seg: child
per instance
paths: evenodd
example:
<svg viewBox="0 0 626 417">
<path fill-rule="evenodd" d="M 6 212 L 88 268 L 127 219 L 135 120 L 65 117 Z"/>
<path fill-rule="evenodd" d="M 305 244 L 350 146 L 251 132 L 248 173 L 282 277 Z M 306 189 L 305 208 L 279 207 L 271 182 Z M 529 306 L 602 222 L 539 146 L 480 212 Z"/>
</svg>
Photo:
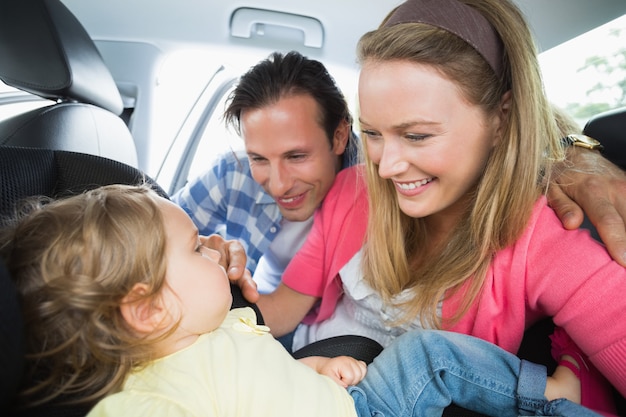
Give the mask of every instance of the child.
<svg viewBox="0 0 626 417">
<path fill-rule="evenodd" d="M 203 246 L 196 227 L 182 209 L 143 186 L 111 185 L 34 208 L 3 233 L 0 246 L 21 295 L 27 327 L 31 375 L 37 376 L 33 387 L 22 392 L 24 401 L 32 404 L 68 395 L 76 401 L 96 403 L 89 416 L 124 415 L 252 416 L 335 415 L 438 415 L 451 402 L 480 412 L 501 416 L 532 412 L 566 415 L 596 415 L 562 397 L 559 390 L 572 388 L 546 376 L 544 368 L 525 362 L 489 343 L 468 336 L 440 331 L 415 331 L 398 338 L 366 369 L 365 364 L 348 357 L 327 358 L 309 357 L 296 362 L 268 332 L 268 327 L 257 325 L 251 308 L 229 310 L 232 298 L 228 278 L 219 262 L 219 253 Z"/>
</svg>

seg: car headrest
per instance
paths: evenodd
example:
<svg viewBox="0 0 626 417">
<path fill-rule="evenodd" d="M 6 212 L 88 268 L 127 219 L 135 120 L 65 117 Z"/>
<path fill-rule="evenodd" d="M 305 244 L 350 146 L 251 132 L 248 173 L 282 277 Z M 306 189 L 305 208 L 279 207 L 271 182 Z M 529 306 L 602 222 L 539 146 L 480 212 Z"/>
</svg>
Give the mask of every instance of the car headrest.
<svg viewBox="0 0 626 417">
<path fill-rule="evenodd" d="M 626 169 L 626 107 L 616 109 L 607 111 L 599 114 L 591 118 L 586 124 L 583 130 L 584 134 L 594 138 L 601 142 L 604 147 L 603 153 L 606 158 L 623 169 Z"/>
<path fill-rule="evenodd" d="M 15 214 L 15 210 L 24 199 L 33 196 L 46 196 L 54 198 L 58 198 L 86 191 L 102 185 L 113 184 L 134 184 L 147 183 L 160 195 L 165 198 L 169 198 L 166 192 L 150 177 L 141 170 L 123 163 L 100 156 L 69 151 L 33 148 L 27 148 L 7 146 L 0 146 L 0 228 Z"/>
<path fill-rule="evenodd" d="M 0 5 L 0 79 L 8 85 L 48 99 L 66 101 L 74 101 L 92 104 L 120 115 L 123 109 L 122 99 L 110 72 L 91 38 L 76 17 L 58 0 L 3 0 Z"/>
</svg>

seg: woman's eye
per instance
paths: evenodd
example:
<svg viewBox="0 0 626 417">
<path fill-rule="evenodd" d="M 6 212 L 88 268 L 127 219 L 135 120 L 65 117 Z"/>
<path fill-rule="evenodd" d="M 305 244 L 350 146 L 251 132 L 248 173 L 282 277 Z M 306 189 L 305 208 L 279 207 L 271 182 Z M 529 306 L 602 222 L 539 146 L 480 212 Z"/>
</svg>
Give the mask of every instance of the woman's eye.
<svg viewBox="0 0 626 417">
<path fill-rule="evenodd" d="M 362 136 L 364 136 L 369 139 L 373 139 L 381 136 L 380 135 L 380 134 L 374 131 L 366 130 L 362 130 L 361 132 Z"/>
<path fill-rule="evenodd" d="M 408 140 L 412 142 L 413 142 L 421 141 L 426 139 L 431 135 L 422 134 L 406 134 L 404 137 Z"/>
</svg>

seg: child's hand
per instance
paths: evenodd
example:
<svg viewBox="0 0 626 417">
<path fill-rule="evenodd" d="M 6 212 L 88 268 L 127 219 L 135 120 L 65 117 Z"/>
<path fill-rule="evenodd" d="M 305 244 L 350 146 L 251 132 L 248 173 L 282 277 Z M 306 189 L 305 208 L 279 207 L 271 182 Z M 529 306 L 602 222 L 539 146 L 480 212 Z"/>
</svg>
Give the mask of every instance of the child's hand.
<svg viewBox="0 0 626 417">
<path fill-rule="evenodd" d="M 361 381 L 365 376 L 367 371 L 367 365 L 363 362 L 347 356 L 333 357 L 335 358 L 315 357 L 309 357 L 301 359 L 301 361 L 317 371 L 319 374 L 328 376 L 341 386 L 346 387 L 350 385 L 355 385 Z"/>
<path fill-rule="evenodd" d="M 363 362 L 347 356 L 338 356 L 340 357 L 331 358 L 323 364 L 319 372 L 319 373 L 330 377 L 343 387 L 346 387 L 350 385 L 355 385 L 361 381 L 365 377 L 367 370 L 367 365 Z"/>
</svg>

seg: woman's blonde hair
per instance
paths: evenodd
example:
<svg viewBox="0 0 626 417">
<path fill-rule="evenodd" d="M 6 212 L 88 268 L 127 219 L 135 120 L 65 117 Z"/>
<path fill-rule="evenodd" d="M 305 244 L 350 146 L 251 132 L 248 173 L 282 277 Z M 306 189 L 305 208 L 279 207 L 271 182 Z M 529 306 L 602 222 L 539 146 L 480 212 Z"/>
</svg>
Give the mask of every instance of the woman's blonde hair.
<svg viewBox="0 0 626 417">
<path fill-rule="evenodd" d="M 149 341 L 138 338 L 126 324 L 120 312 L 120 304 L 136 283 L 147 283 L 151 291 L 146 297 L 156 297 L 164 283 L 166 267 L 164 225 L 157 194 L 146 185 L 134 186 L 110 185 L 67 198 L 48 202 L 37 202 L 11 227 L 4 230 L 0 246 L 8 268 L 15 280 L 21 299 L 26 329 L 26 352 L 28 375 L 20 397 L 23 404 L 32 406 L 60 398 L 67 403 L 93 403 L 104 396 L 119 389 L 129 371 L 142 366 L 150 359 Z"/>
<path fill-rule="evenodd" d="M 541 193 L 542 176 L 551 170 L 551 162 L 563 158 L 552 108 L 545 97 L 533 38 L 521 12 L 508 0 L 459 0 L 481 13 L 497 31 L 503 44 L 502 73 L 499 77 L 484 58 L 469 44 L 450 32 L 428 24 L 418 23 L 401 23 L 386 27 L 382 26 L 360 38 L 357 53 L 361 64 L 368 62 L 405 61 L 431 66 L 456 84 L 469 102 L 481 107 L 488 116 L 500 111 L 502 96 L 510 90 L 510 107 L 504 123 L 503 137 L 492 152 L 483 174 L 473 192 L 472 200 L 465 214 L 436 256 L 415 261 L 421 248 L 426 248 L 429 242 L 422 219 L 411 218 L 400 211 L 393 183 L 378 176 L 378 167 L 366 156 L 367 181 L 370 198 L 369 223 L 363 263 L 366 281 L 389 303 L 403 290 L 410 289 L 413 295 L 409 300 L 399 305 L 406 313 L 400 321 L 412 320 L 419 317 L 423 324 L 435 327 L 445 327 L 460 319 L 479 294 L 490 262 L 497 251 L 510 245 L 519 237 L 527 223 L 534 204 Z M 464 300 L 448 323 L 442 323 L 437 311 L 438 302 L 461 289 Z"/>
</svg>

